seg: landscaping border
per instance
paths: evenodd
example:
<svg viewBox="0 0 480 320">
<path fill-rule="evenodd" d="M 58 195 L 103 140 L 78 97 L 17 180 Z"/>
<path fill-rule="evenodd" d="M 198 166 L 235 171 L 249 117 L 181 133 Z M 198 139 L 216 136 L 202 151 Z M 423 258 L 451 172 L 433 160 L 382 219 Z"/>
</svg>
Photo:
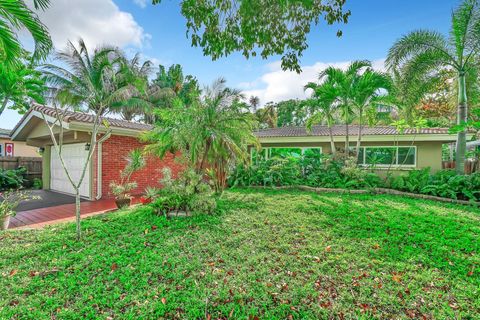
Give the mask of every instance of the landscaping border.
<svg viewBox="0 0 480 320">
<path fill-rule="evenodd" d="M 435 201 L 465 205 L 480 207 L 480 202 L 461 200 L 441 197 L 429 195 L 406 192 L 401 191 L 393 189 L 383 188 L 361 189 L 351 189 L 333 188 L 313 187 L 301 185 L 299 186 L 286 186 L 272 187 L 254 186 L 250 186 L 250 188 L 263 188 L 299 190 L 312 192 L 319 193 L 329 193 L 352 194 L 384 194 L 404 196 L 410 198 L 431 200 Z"/>
</svg>

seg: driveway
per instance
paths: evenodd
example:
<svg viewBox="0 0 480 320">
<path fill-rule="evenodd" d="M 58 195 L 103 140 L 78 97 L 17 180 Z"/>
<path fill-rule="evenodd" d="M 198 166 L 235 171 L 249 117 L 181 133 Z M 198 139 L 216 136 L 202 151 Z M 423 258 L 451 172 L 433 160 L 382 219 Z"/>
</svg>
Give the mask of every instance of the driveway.
<svg viewBox="0 0 480 320">
<path fill-rule="evenodd" d="M 68 204 L 75 204 L 75 197 L 73 196 L 55 192 L 47 190 L 33 190 L 31 194 L 41 197 L 41 199 L 23 202 L 18 206 L 16 211 L 19 212 L 38 209 L 51 207 Z M 81 202 L 88 201 L 83 199 L 82 199 Z"/>
</svg>

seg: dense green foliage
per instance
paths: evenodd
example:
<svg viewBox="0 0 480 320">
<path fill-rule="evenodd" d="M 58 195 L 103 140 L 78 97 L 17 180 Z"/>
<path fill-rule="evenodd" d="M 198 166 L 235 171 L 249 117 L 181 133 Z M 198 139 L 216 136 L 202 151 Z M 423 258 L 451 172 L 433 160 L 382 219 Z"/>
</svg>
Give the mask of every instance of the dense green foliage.
<svg viewBox="0 0 480 320">
<path fill-rule="evenodd" d="M 34 60 L 46 58 L 53 46 L 50 36 L 46 27 L 38 18 L 35 12 L 29 8 L 24 0 L 0 0 L 0 64 L 6 67 L 14 66 L 19 63 L 19 59 L 22 54 L 22 45 L 17 34 L 18 30 L 26 30 L 32 37 L 34 41 L 35 49 L 33 54 Z M 33 2 L 35 9 L 46 9 L 49 4 L 50 0 L 34 0 Z"/>
<path fill-rule="evenodd" d="M 400 319 L 409 317 L 423 319 L 475 319 L 480 312 L 479 242 L 480 224 L 480 210 L 469 207 L 391 196 L 316 194 L 292 191 L 265 191 L 243 190 L 225 192 L 219 202 L 218 215 L 198 215 L 188 219 L 166 219 L 153 213 L 147 206 L 84 220 L 85 234 L 82 242 L 77 242 L 72 235 L 75 228 L 73 224 L 61 225 L 43 230 L 12 231 L 0 233 L 0 318 L 43 319 L 105 318 L 184 319 L 254 318 L 265 319 Z"/>
<path fill-rule="evenodd" d="M 26 172 L 26 168 L 22 167 L 17 168 L 19 169 L 11 170 L 0 169 L 0 191 L 5 190 L 13 189 L 17 189 L 21 187 L 25 181 L 24 177 Z"/>
<path fill-rule="evenodd" d="M 161 214 L 166 214 L 170 212 L 177 212 L 182 211 L 188 214 L 193 212 L 196 213 L 213 213 L 216 207 L 216 201 L 214 192 L 212 186 L 203 180 L 202 176 L 198 174 L 192 169 L 188 169 L 180 173 L 174 180 L 170 168 L 163 168 L 163 178 L 161 179 L 162 189 L 159 189 L 154 197 L 153 207 Z"/>
<path fill-rule="evenodd" d="M 429 168 L 418 170 L 412 170 L 399 175 L 394 175 L 387 171 L 385 178 L 380 177 L 375 171 L 375 165 L 364 168 L 358 167 L 352 158 L 345 160 L 333 160 L 326 156 L 308 154 L 306 155 L 291 156 L 287 155 L 272 157 L 268 159 L 258 159 L 248 166 L 240 165 L 232 173 L 229 179 L 229 185 L 233 187 L 242 186 L 288 186 L 305 185 L 315 187 L 357 189 L 366 189 L 378 187 L 386 187 L 402 191 L 431 195 L 455 199 L 480 201 L 480 172 L 469 175 L 457 175 L 453 170 L 444 170 L 431 174 Z"/>
<path fill-rule="evenodd" d="M 183 0 L 181 4 L 181 13 L 186 18 L 187 34 L 191 39 L 192 46 L 202 47 L 204 55 L 209 56 L 214 60 L 238 51 L 247 58 L 258 55 L 264 58 L 275 55 L 282 55 L 282 68 L 301 72 L 299 59 L 308 46 L 307 37 L 310 32 L 312 25 L 316 25 L 323 19 L 330 25 L 336 23 L 347 23 L 350 11 L 344 9 L 345 0 L 279 1 L 258 0 L 242 1 L 231 0 L 213 1 L 193 1 Z M 152 0 L 154 4 L 162 2 L 160 0 Z M 339 30 L 337 35 L 342 35 Z"/>
</svg>

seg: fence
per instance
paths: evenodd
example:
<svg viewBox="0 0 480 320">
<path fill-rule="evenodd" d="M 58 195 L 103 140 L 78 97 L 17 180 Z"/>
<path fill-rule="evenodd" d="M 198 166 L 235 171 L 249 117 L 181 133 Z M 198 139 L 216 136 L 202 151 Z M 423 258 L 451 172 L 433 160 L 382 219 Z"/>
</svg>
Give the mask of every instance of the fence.
<svg viewBox="0 0 480 320">
<path fill-rule="evenodd" d="M 25 167 L 27 171 L 25 177 L 27 181 L 27 187 L 31 186 L 35 178 L 42 179 L 42 158 L 38 157 L 0 157 L 0 168 L 7 170 L 15 169 L 19 167 Z"/>
<path fill-rule="evenodd" d="M 480 165 L 479 160 L 475 159 L 469 159 L 465 161 L 465 174 L 472 174 L 472 173 L 480 171 Z M 455 169 L 455 161 L 443 161 L 442 164 L 442 168 L 445 169 Z"/>
</svg>

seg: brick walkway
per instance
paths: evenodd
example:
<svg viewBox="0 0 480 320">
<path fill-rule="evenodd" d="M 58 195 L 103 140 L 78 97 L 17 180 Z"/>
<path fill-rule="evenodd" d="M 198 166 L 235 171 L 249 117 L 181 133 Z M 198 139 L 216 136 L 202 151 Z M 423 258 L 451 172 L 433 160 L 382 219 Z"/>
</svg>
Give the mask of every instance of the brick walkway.
<svg viewBox="0 0 480 320">
<path fill-rule="evenodd" d="M 72 221 L 75 221 L 75 204 L 65 204 L 67 205 L 62 205 L 25 211 L 17 213 L 17 215 L 11 218 L 10 222 L 9 229 L 20 228 L 39 228 L 48 225 Z M 81 218 L 100 214 L 111 211 L 116 210 L 116 206 L 113 199 L 107 199 L 103 200 L 81 202 Z M 138 199 L 134 199 L 132 203 L 138 203 Z"/>
</svg>

